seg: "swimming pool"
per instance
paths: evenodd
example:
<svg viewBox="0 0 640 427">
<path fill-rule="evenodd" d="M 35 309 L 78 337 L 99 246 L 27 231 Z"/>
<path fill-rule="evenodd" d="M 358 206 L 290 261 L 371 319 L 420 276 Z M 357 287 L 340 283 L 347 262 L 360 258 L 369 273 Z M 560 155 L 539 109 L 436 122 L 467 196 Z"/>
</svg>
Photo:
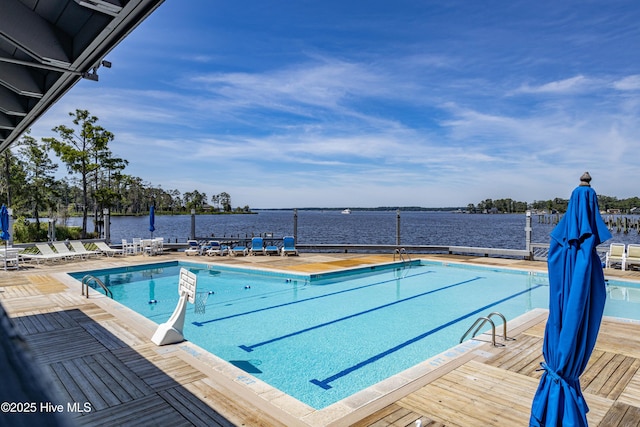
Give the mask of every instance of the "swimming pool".
<svg viewBox="0 0 640 427">
<path fill-rule="evenodd" d="M 206 313 L 196 314 L 192 305 L 188 308 L 184 335 L 190 341 L 278 389 L 317 409 L 321 409 L 457 345 L 461 336 L 478 317 L 498 310 L 510 320 L 535 308 L 548 308 L 547 275 L 515 271 L 447 265 L 422 261 L 408 266 L 393 265 L 363 268 L 347 272 L 315 275 L 287 274 L 191 263 L 177 262 L 77 273 L 72 275 L 79 280 L 87 273 L 100 278 L 111 290 L 115 300 L 158 323 L 166 322 L 177 305 L 177 274 L 182 266 L 198 275 L 198 291 L 207 293 Z M 638 318 L 637 287 L 617 283 L 610 286 L 606 315 Z"/>
</svg>

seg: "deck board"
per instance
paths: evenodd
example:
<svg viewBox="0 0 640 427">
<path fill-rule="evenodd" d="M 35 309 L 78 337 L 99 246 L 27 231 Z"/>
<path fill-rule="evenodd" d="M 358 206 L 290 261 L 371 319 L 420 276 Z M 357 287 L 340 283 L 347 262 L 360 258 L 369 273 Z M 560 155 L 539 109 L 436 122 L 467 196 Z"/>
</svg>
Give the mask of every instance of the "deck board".
<svg viewBox="0 0 640 427">
<path fill-rule="evenodd" d="M 91 412 L 71 414 L 76 424 L 89 426 L 136 425 L 289 426 L 412 426 L 420 418 L 424 427 L 527 426 L 531 401 L 539 381 L 542 344 L 546 315 L 532 316 L 505 347 L 496 349 L 484 343 L 465 360 L 436 374 L 430 372 L 428 381 L 406 386 L 410 390 L 361 408 L 331 422 L 304 412 L 291 411 L 276 392 L 253 394 L 238 384 L 228 383 L 208 370 L 211 362 L 196 361 L 189 353 L 169 348 L 160 348 L 151 343 L 146 329 L 120 315 L 120 310 L 108 310 L 108 297 L 94 295 L 88 299 L 80 295 L 80 287 L 68 287 L 55 274 L 81 265 L 87 270 L 149 262 L 141 257 L 121 257 L 117 259 L 99 259 L 33 267 L 25 270 L 0 273 L 0 301 L 59 394 L 60 403 L 90 402 Z M 588 415 L 590 426 L 612 427 L 640 425 L 640 323 L 604 319 L 593 355 L 581 380 L 590 411 Z M 391 261 L 392 255 L 368 256 L 349 254 L 328 254 L 305 256 L 295 257 L 268 257 L 216 258 L 216 262 L 300 271 L 321 272 Z M 460 262 L 491 262 L 480 258 L 441 255 L 435 259 Z M 531 262 L 502 260 L 498 263 L 527 268 Z M 272 403 L 266 400 L 270 393 L 276 396 Z M 164 260 L 181 258 L 163 255 Z"/>
<path fill-rule="evenodd" d="M 134 426 L 140 426 L 142 427 L 151 425 L 185 427 L 193 425 L 186 418 L 172 407 L 159 395 L 150 395 L 143 398 L 99 411 L 78 416 L 75 420 L 79 425 L 91 427 Z M 93 416 L 99 412 L 100 416 Z"/>
<path fill-rule="evenodd" d="M 497 348 L 486 350 L 484 358 L 470 361 L 392 404 L 363 419 L 367 423 L 358 425 L 393 425 L 384 420 L 400 405 L 416 414 L 450 426 L 459 425 L 470 427 L 511 425 L 516 426 L 528 426 L 531 404 L 541 373 L 532 371 L 531 366 L 539 366 L 537 359 L 542 360 L 541 352 L 542 342 L 538 332 L 544 330 L 544 325 L 537 324 L 516 337 L 516 341 L 509 342 L 506 348 Z M 584 394 L 590 409 L 588 415 L 589 425 L 606 427 L 640 425 L 639 409 L 640 393 L 640 359 L 602 350 L 614 347 L 627 353 L 631 347 L 640 348 L 640 324 L 626 325 L 626 330 L 614 321 L 604 320 L 602 331 L 616 331 L 626 342 L 622 345 L 611 346 L 609 336 L 602 340 L 596 348 L 581 380 Z"/>
<path fill-rule="evenodd" d="M 221 415 L 213 410 L 199 399 L 190 393 L 186 393 L 182 387 L 173 387 L 159 393 L 169 404 L 185 416 L 192 425 L 200 427 L 220 426 L 229 427 L 235 425 Z"/>
</svg>

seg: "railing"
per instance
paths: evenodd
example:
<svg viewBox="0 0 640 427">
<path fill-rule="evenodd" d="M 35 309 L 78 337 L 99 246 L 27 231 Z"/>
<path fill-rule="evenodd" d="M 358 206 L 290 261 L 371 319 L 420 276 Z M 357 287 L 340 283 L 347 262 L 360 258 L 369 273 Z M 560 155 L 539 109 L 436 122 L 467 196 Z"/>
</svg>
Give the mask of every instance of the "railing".
<svg viewBox="0 0 640 427">
<path fill-rule="evenodd" d="M 516 339 L 512 338 L 508 338 L 507 333 L 507 322 L 505 316 L 498 312 L 492 312 L 487 316 L 478 318 L 473 324 L 463 335 L 460 340 L 460 344 L 465 340 L 470 333 L 471 333 L 471 338 L 472 340 L 482 327 L 487 323 L 491 324 L 492 332 L 492 345 L 497 348 L 496 338 L 496 329 L 495 324 L 490 318 L 494 316 L 498 316 L 502 319 L 503 323 L 503 341 L 514 340 Z M 504 346 L 504 344 L 500 344 L 500 346 Z M 473 329 L 473 334 L 471 332 Z"/>
<path fill-rule="evenodd" d="M 549 244 L 535 243 L 531 243 L 532 260 L 537 261 L 546 261 L 548 258 L 548 254 L 550 246 Z M 597 253 L 601 261 L 604 262 L 606 257 L 606 254 L 609 249 L 609 245 L 608 244 L 604 245 L 601 245 L 596 248 Z"/>
<path fill-rule="evenodd" d="M 530 255 L 529 251 L 524 250 L 493 248 L 483 248 L 477 247 L 455 246 L 419 245 L 379 245 L 357 244 L 310 244 L 296 243 L 296 248 L 302 250 L 310 252 L 316 251 L 321 252 L 364 253 L 368 252 L 373 253 L 388 253 L 397 249 L 402 249 L 413 254 L 424 253 L 466 254 L 470 254 L 487 256 L 495 256 L 511 258 L 529 259 Z"/>
<path fill-rule="evenodd" d="M 407 262 L 407 260 L 405 260 L 405 255 L 408 260 L 408 262 L 412 262 L 411 261 L 410 255 L 406 252 L 405 248 L 398 248 L 394 250 L 394 261 L 396 261 L 396 255 L 397 255 L 399 260 L 403 262 Z"/>
<path fill-rule="evenodd" d="M 86 298 L 89 298 L 89 282 L 93 282 L 100 286 L 104 291 L 105 295 L 113 299 L 113 295 L 111 291 L 106 287 L 102 281 L 95 277 L 91 275 L 85 275 L 82 279 L 81 283 L 82 287 L 82 295 L 85 296 L 85 287 L 86 289 Z"/>
</svg>

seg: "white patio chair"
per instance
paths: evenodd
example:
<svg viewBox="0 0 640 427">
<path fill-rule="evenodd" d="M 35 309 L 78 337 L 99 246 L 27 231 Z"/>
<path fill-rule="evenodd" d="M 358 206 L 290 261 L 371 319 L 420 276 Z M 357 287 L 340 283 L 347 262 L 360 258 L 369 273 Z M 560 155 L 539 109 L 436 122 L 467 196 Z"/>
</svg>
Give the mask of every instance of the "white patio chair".
<svg viewBox="0 0 640 427">
<path fill-rule="evenodd" d="M 623 270 L 631 266 L 640 266 L 640 244 L 627 244 L 627 250 L 624 261 Z"/>
<path fill-rule="evenodd" d="M 133 249 L 133 253 L 135 254 L 142 253 L 143 251 L 142 239 L 140 238 L 133 238 L 132 241 Z"/>
<path fill-rule="evenodd" d="M 157 237 L 153 239 L 155 241 L 156 247 L 156 252 L 157 254 L 161 254 L 163 253 L 164 239 L 163 237 Z"/>
<path fill-rule="evenodd" d="M 134 255 L 134 248 L 133 244 L 128 242 L 126 239 L 122 239 L 122 247 L 123 255 Z"/>
<path fill-rule="evenodd" d="M 610 269 L 613 264 L 621 264 L 622 270 L 625 270 L 625 245 L 618 243 L 611 243 L 609 250 L 606 255 L 605 260 L 605 267 Z"/>
<path fill-rule="evenodd" d="M 4 270 L 13 269 L 19 269 L 19 255 L 20 249 L 14 248 L 2 248 L 0 251 L 0 258 L 2 258 L 2 262 L 4 265 Z"/>
</svg>

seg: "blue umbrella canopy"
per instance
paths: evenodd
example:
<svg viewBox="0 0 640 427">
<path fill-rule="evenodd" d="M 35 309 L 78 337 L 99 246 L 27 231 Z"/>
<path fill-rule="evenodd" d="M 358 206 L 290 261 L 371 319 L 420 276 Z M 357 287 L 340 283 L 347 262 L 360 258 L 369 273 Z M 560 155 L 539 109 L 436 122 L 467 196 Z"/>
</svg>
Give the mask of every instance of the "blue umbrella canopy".
<svg viewBox="0 0 640 427">
<path fill-rule="evenodd" d="M 7 207 L 3 204 L 0 210 L 0 239 L 7 241 L 10 239 L 9 228 L 9 215 Z"/>
<path fill-rule="evenodd" d="M 597 245 L 609 239 L 611 235 L 600 215 L 596 193 L 589 185 L 591 178 L 587 172 L 581 178 L 581 184 L 572 193 L 566 213 L 552 232 L 548 257 L 548 270 L 550 290 L 549 315 L 546 325 L 543 346 L 544 361 L 541 365 L 544 371 L 532 403 L 530 426 L 587 426 L 586 415 L 589 409 L 582 395 L 579 378 L 584 371 L 595 345 L 605 305 L 606 291 L 602 263 L 596 251 Z"/>
<path fill-rule="evenodd" d="M 155 208 L 153 204 L 150 208 L 149 221 L 149 232 L 150 230 L 152 237 L 155 230 L 155 225 L 154 227 L 155 221 Z"/>
</svg>

